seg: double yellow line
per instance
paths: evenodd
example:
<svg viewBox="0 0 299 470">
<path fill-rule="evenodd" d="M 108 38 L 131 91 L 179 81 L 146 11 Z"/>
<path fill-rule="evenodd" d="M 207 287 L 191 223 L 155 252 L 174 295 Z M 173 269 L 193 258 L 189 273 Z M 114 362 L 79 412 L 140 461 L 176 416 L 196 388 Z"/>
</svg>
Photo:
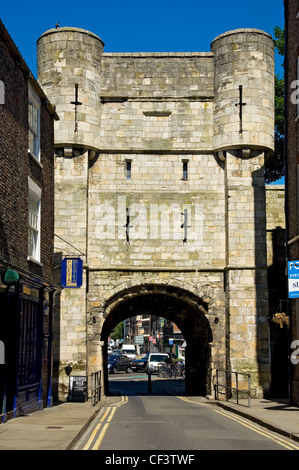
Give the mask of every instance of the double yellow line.
<svg viewBox="0 0 299 470">
<path fill-rule="evenodd" d="M 290 450 L 299 450 L 299 446 L 287 440 L 280 436 L 263 429 L 257 425 L 252 423 L 245 418 L 240 417 L 224 411 L 214 410 L 216 412 L 243 425 L 244 426 L 268 438 Z M 205 404 L 195 401 L 189 399 L 181 396 L 176 397 L 187 402 L 203 406 L 205 406 Z"/>
<path fill-rule="evenodd" d="M 121 402 L 115 406 L 109 407 L 107 409 L 87 441 L 82 450 L 98 450 L 104 437 L 106 432 L 113 417 L 116 411 L 116 409 L 128 402 L 128 397 L 123 396 Z"/>
<path fill-rule="evenodd" d="M 250 429 L 265 437 L 266 437 L 281 445 L 289 450 L 299 450 L 299 446 L 294 443 L 294 444 L 280 436 L 263 429 L 256 425 L 250 422 L 244 418 L 233 416 L 230 414 L 226 413 L 222 411 L 214 410 L 216 412 L 228 418 L 238 422 L 249 429 Z"/>
<path fill-rule="evenodd" d="M 201 402 L 192 400 L 182 396 L 177 396 L 177 398 L 179 398 L 181 400 L 185 401 L 189 403 L 195 404 L 203 406 L 210 406 L 206 404 Z"/>
</svg>

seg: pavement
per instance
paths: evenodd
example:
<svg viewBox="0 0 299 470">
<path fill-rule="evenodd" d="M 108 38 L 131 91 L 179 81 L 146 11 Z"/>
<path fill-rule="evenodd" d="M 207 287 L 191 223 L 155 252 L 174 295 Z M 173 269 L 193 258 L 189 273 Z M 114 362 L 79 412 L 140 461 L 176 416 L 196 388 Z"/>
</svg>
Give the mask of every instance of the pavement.
<svg viewBox="0 0 299 470">
<path fill-rule="evenodd" d="M 0 450 L 31 450 L 36 451 L 43 450 L 71 450 L 103 406 L 107 406 L 121 400 L 121 397 L 113 396 L 104 396 L 98 404 L 92 406 L 90 402 L 64 402 L 27 415 L 15 418 L 0 424 Z M 250 408 L 247 400 L 242 400 L 238 403 L 222 401 L 200 397 L 192 397 L 188 395 L 188 399 L 220 407 L 242 416 L 268 429 L 299 442 L 299 407 L 289 405 L 288 400 L 276 399 L 272 400 L 264 399 L 251 399 Z"/>
</svg>

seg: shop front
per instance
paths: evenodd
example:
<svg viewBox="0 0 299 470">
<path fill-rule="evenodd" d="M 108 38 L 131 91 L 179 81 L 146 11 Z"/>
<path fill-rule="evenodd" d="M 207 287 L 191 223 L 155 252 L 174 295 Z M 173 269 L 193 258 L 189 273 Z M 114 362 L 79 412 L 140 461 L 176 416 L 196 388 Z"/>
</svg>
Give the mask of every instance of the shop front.
<svg viewBox="0 0 299 470">
<path fill-rule="evenodd" d="M 55 289 L 38 280 L 27 279 L 21 275 L 19 281 L 14 285 L 7 286 L 1 282 L 0 289 L 0 339 L 4 347 L 4 363 L 0 365 L 0 392 L 1 418 L 4 422 L 11 418 L 29 413 L 52 405 L 52 316 L 55 293 Z"/>
</svg>

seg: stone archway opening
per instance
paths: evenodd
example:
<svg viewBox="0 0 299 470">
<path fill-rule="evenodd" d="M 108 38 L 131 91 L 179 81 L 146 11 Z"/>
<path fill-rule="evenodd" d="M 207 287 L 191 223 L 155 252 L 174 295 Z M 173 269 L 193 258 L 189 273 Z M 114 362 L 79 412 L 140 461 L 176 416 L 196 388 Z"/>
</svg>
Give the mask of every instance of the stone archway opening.
<svg viewBox="0 0 299 470">
<path fill-rule="evenodd" d="M 186 393 L 192 395 L 205 396 L 210 393 L 210 349 L 209 345 L 212 341 L 212 334 L 209 322 L 206 316 L 209 307 L 201 299 L 193 294 L 181 289 L 154 285 L 130 290 L 116 295 L 107 302 L 104 316 L 105 320 L 102 328 L 101 339 L 105 345 L 103 349 L 104 364 L 105 364 L 105 352 L 109 335 L 118 323 L 130 317 L 138 316 L 142 313 L 163 317 L 176 324 L 181 331 L 186 342 L 185 359 L 186 363 L 185 386 Z M 104 365 L 104 380 L 105 393 L 109 394 L 109 386 L 107 369 Z"/>
</svg>

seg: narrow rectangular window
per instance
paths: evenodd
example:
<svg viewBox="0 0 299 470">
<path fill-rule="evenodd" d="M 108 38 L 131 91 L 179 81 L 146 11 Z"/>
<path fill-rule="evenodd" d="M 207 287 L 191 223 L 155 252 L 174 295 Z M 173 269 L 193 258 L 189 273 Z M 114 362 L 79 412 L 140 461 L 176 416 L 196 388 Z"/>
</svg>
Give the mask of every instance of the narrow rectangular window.
<svg viewBox="0 0 299 470">
<path fill-rule="evenodd" d="M 126 177 L 129 181 L 131 178 L 131 160 L 126 160 Z"/>
<path fill-rule="evenodd" d="M 34 91 L 31 87 L 29 87 L 28 110 L 28 121 L 29 143 L 29 150 L 30 154 L 34 156 L 38 160 L 40 160 L 40 101 L 38 97 Z"/>
<path fill-rule="evenodd" d="M 39 224 L 40 202 L 33 195 L 29 194 L 29 214 L 28 237 L 28 256 L 33 259 L 39 261 Z"/>
<path fill-rule="evenodd" d="M 181 178 L 185 181 L 189 180 L 188 179 L 188 161 L 183 161 L 183 178 Z"/>
<path fill-rule="evenodd" d="M 41 190 L 35 182 L 29 178 L 28 179 L 29 192 L 28 199 L 28 258 L 35 261 L 40 262 L 40 225 L 41 203 Z"/>
<path fill-rule="evenodd" d="M 5 104 L 5 88 L 4 83 L 1 79 L 0 81 L 0 104 Z"/>
<path fill-rule="evenodd" d="M 33 303 L 28 300 L 23 299 L 21 303 L 20 328 L 20 340 L 18 362 L 19 369 L 18 373 L 19 385 L 23 386 L 31 384 L 36 384 L 40 379 L 40 373 L 41 341 L 39 341 L 42 331 L 42 326 L 40 321 L 40 317 L 38 309 L 38 304 Z M 31 393 L 33 397 L 34 390 Z"/>
</svg>

